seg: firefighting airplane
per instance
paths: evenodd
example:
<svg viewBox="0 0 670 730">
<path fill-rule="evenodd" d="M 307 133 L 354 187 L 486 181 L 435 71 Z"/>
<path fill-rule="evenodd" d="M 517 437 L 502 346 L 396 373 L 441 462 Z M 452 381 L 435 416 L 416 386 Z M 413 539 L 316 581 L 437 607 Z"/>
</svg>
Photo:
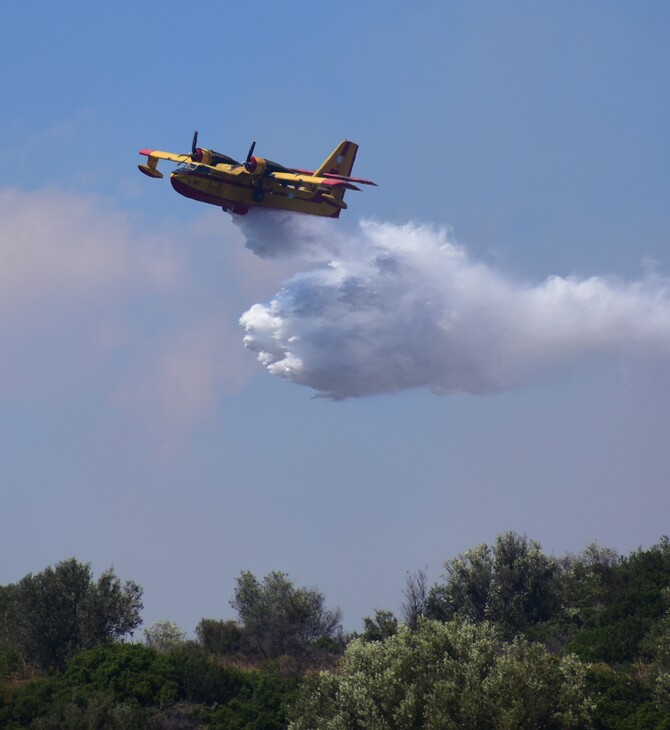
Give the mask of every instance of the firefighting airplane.
<svg viewBox="0 0 670 730">
<path fill-rule="evenodd" d="M 171 184 L 177 192 L 189 198 L 221 207 L 236 214 L 245 215 L 254 205 L 334 218 L 338 218 L 342 209 L 348 208 L 343 199 L 346 190 L 361 190 L 354 183 L 376 185 L 373 181 L 350 177 L 358 148 L 357 144 L 344 140 L 314 172 L 285 167 L 273 161 L 253 156 L 256 142 L 252 143 L 246 158 L 242 163 L 215 151 L 197 147 L 198 131 L 193 136 L 191 153 L 178 154 L 148 149 L 141 150 L 140 154 L 147 157 L 147 164 L 137 165 L 141 172 L 153 178 L 163 178 L 162 173 L 157 168 L 158 161 L 164 159 L 180 164 L 170 175 Z"/>
</svg>

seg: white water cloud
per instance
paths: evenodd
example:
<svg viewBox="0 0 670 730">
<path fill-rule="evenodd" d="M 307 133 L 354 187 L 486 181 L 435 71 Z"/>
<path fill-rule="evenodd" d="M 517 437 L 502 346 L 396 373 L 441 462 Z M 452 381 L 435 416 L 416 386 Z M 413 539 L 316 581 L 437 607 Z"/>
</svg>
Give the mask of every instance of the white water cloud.
<svg viewBox="0 0 670 730">
<path fill-rule="evenodd" d="M 251 216 L 241 224 L 249 247 L 261 256 L 302 255 L 317 264 L 289 279 L 271 301 L 253 305 L 239 320 L 246 331 L 245 343 L 270 373 L 312 388 L 322 395 L 339 399 L 427 386 L 437 394 L 491 392 L 509 388 L 551 367 L 592 354 L 609 353 L 616 355 L 647 352 L 670 356 L 670 281 L 654 273 L 636 282 L 625 282 L 603 277 L 579 278 L 553 276 L 538 284 L 518 282 L 487 265 L 472 260 L 465 249 L 450 241 L 445 230 L 425 225 L 398 225 L 364 222 L 355 233 L 347 237 L 325 222 L 273 216 Z"/>
</svg>

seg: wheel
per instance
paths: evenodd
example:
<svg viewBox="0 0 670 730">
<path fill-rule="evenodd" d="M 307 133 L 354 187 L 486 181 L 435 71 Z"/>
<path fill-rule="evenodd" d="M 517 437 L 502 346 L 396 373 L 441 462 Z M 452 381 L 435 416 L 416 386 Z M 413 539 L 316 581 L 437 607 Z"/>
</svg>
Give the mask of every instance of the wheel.
<svg viewBox="0 0 670 730">
<path fill-rule="evenodd" d="M 264 200 L 265 194 L 262 188 L 257 188 L 254 192 L 253 196 L 255 201 L 258 203 L 262 202 Z"/>
</svg>

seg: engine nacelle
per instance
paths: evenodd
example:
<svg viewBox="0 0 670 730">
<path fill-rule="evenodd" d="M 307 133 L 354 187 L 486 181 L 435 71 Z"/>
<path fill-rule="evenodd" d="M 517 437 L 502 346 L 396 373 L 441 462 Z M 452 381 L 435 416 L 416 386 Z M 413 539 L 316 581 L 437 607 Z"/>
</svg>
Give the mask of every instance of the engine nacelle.
<svg viewBox="0 0 670 730">
<path fill-rule="evenodd" d="M 245 169 L 252 174 L 262 176 L 266 176 L 276 172 L 291 172 L 287 168 L 273 161 L 263 158 L 252 156 L 245 163 Z"/>
<path fill-rule="evenodd" d="M 245 168 L 250 174 L 264 175 L 267 165 L 266 164 L 266 159 L 253 156 L 247 160 L 245 164 Z"/>
<path fill-rule="evenodd" d="M 195 162 L 211 166 L 215 166 L 219 164 L 239 165 L 239 162 L 228 156 L 217 152 L 216 151 L 202 148 L 196 148 L 195 153 L 191 153 L 191 159 Z"/>
</svg>

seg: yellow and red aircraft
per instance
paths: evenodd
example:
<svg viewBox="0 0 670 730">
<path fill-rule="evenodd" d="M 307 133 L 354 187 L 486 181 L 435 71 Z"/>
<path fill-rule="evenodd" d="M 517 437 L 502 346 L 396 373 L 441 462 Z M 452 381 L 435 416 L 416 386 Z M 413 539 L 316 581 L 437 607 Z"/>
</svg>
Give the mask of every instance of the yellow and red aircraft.
<svg viewBox="0 0 670 730">
<path fill-rule="evenodd" d="M 354 183 L 376 185 L 372 181 L 350 177 L 358 148 L 357 144 L 344 140 L 314 172 L 285 167 L 273 161 L 253 156 L 256 142 L 253 142 L 243 163 L 215 151 L 198 147 L 198 131 L 193 136 L 191 153 L 179 154 L 148 149 L 141 150 L 140 154 L 147 157 L 147 163 L 138 165 L 139 170 L 150 177 L 163 178 L 162 173 L 157 168 L 158 161 L 164 159 L 180 164 L 170 175 L 171 184 L 177 192 L 189 198 L 222 207 L 224 211 L 244 215 L 251 207 L 260 206 L 335 218 L 348 206 L 343 199 L 346 190 L 361 190 Z"/>
</svg>

